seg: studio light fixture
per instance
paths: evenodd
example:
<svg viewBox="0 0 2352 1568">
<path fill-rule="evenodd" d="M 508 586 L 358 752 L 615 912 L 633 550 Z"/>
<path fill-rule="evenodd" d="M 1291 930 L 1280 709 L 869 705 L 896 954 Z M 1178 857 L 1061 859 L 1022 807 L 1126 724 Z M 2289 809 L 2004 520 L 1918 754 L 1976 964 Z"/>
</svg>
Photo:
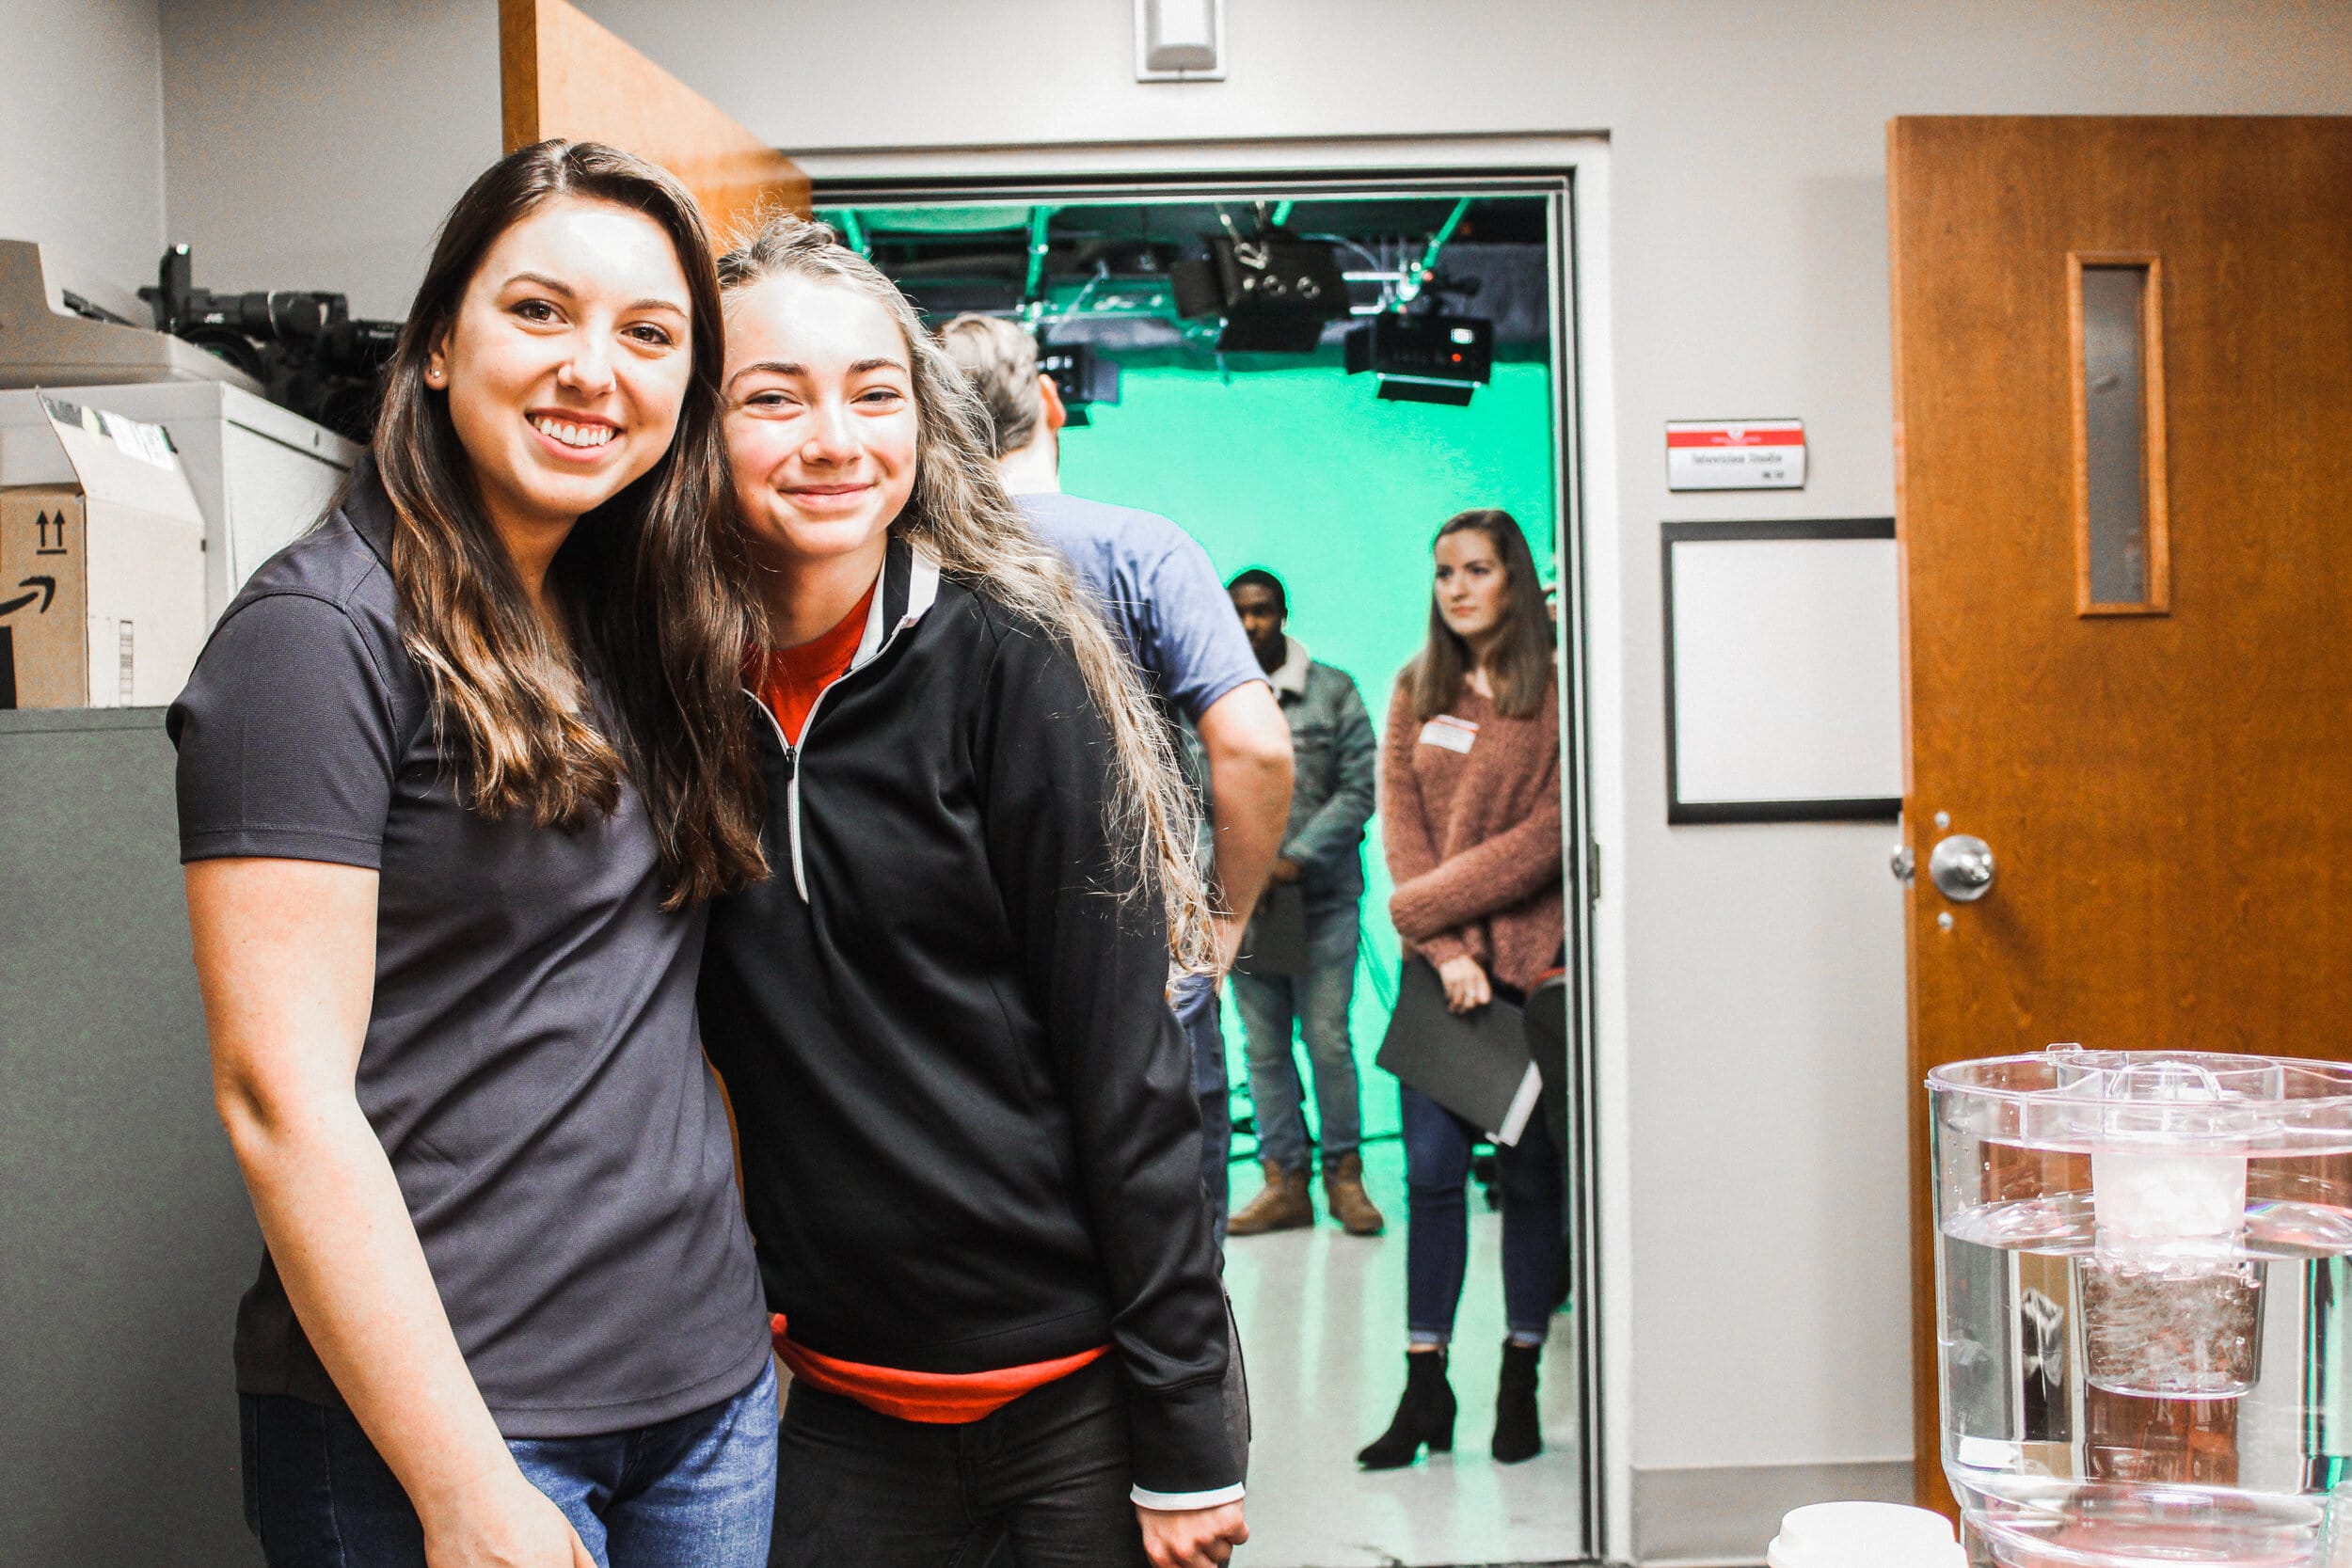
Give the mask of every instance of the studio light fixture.
<svg viewBox="0 0 2352 1568">
<path fill-rule="evenodd" d="M 1374 372 L 1379 399 L 1468 405 L 1476 388 L 1491 381 L 1494 323 L 1483 318 L 1435 313 L 1416 314 L 1387 312 L 1369 318 L 1348 333 L 1345 341 L 1345 368 L 1349 374 Z"/>
<path fill-rule="evenodd" d="M 1039 363 L 1041 371 L 1051 378 L 1066 411 L 1068 426 L 1080 427 L 1090 423 L 1089 406 L 1095 403 L 1118 404 L 1120 395 L 1120 368 L 1118 361 L 1101 354 L 1088 341 L 1040 341 Z"/>
<path fill-rule="evenodd" d="M 1278 227 L 1267 227 L 1253 237 L 1244 237 L 1227 221 L 1228 232 L 1208 237 L 1208 258 L 1179 262 L 1169 272 L 1181 318 L 1224 317 L 1216 347 L 1222 352 L 1312 353 L 1318 345 L 1326 325 L 1349 315 L 1347 286 L 1332 245 L 1325 241 L 1302 239 Z"/>
</svg>

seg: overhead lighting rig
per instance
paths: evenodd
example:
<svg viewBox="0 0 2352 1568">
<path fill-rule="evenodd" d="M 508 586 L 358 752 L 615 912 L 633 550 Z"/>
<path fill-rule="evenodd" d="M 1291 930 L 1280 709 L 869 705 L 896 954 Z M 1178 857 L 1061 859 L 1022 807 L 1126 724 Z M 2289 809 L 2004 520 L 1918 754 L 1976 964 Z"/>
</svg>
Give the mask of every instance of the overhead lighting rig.
<svg viewBox="0 0 2352 1568">
<path fill-rule="evenodd" d="M 1178 314 L 1185 319 L 1223 318 L 1216 347 L 1220 352 L 1313 353 L 1327 325 L 1350 314 L 1346 282 L 1333 246 L 1327 242 L 1304 239 L 1266 218 L 1262 205 L 1260 230 L 1254 237 L 1243 237 L 1220 208 L 1218 216 L 1227 232 L 1207 237 L 1208 258 L 1177 262 L 1170 270 Z"/>
<path fill-rule="evenodd" d="M 1029 330 L 1074 422 L 1084 424 L 1089 404 L 1119 400 L 1119 352 L 1185 344 L 1219 353 L 1312 355 L 1333 325 L 1355 325 L 1343 337 L 1345 371 L 1375 375 L 1380 399 L 1465 405 L 1491 377 L 1497 321 L 1466 312 L 1483 278 L 1449 277 L 1438 264 L 1470 214 L 1470 198 L 1451 198 L 1441 222 L 1421 242 L 1383 238 L 1367 244 L 1348 231 L 1294 231 L 1291 200 L 1254 202 L 1254 220 L 1216 206 L 1217 225 L 1188 260 L 1181 243 L 1139 226 L 1132 238 L 1056 229 L 1056 204 L 829 214 L 848 241 L 873 255 L 932 319 L 969 309 L 1009 318 Z"/>
</svg>

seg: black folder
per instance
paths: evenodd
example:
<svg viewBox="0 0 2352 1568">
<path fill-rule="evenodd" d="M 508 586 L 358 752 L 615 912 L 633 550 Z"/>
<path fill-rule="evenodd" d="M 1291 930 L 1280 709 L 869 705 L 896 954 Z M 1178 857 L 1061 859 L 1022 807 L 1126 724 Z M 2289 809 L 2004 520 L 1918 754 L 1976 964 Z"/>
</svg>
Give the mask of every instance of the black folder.
<svg viewBox="0 0 2352 1568">
<path fill-rule="evenodd" d="M 1500 1146 L 1516 1146 L 1537 1102 L 1543 1079 L 1529 1052 L 1521 1007 L 1500 997 L 1464 1016 L 1448 1011 L 1443 985 L 1434 966 L 1416 956 L 1405 963 L 1396 1006 L 1375 1064 L 1486 1132 Z"/>
<path fill-rule="evenodd" d="M 1296 883 L 1270 885 L 1248 927 L 1235 967 L 1245 973 L 1261 975 L 1305 976 L 1311 968 L 1303 887 Z"/>
</svg>

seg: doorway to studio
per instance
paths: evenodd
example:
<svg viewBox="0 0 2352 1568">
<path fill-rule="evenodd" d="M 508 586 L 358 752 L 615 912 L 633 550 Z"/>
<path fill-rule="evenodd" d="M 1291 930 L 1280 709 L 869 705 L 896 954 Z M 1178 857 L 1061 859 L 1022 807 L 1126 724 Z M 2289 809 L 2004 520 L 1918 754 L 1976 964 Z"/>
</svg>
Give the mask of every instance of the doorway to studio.
<svg viewBox="0 0 2352 1568">
<path fill-rule="evenodd" d="M 1263 1568 L 1569 1561 L 1597 1557 L 1599 1441 L 1591 1071 L 1590 855 L 1569 174 L 1389 176 L 818 180 L 817 214 L 895 278 L 936 325 L 966 310 L 1005 317 L 1033 331 L 1070 418 L 1059 437 L 1060 485 L 1069 494 L 1167 515 L 1205 547 L 1222 581 L 1253 567 L 1280 580 L 1291 639 L 1351 678 L 1383 731 L 1396 676 L 1429 636 L 1433 535 L 1457 512 L 1498 507 L 1518 522 L 1557 610 L 1566 935 L 1557 979 L 1529 994 L 1533 1034 L 1549 1036 L 1565 1185 L 1565 1252 L 1541 1370 L 1542 1454 L 1505 1465 L 1487 1451 L 1504 1318 L 1493 1151 L 1481 1148 L 1470 1196 L 1470 1252 L 1452 1364 L 1461 1411 L 1454 1450 L 1397 1470 L 1359 1470 L 1355 1455 L 1388 1421 L 1405 1381 L 1406 1196 L 1397 1081 L 1375 1064 L 1397 1000 L 1401 959 L 1379 816 L 1368 823 L 1350 1026 L 1358 1080 L 1364 1186 L 1388 1221 L 1378 1237 L 1343 1232 L 1316 1191 L 1313 1225 L 1230 1239 L 1226 1272 L 1247 1353 L 1254 1416 L 1247 1560 Z M 1229 991 L 1223 1010 L 1234 1130 L 1231 1169 L 1236 1209 L 1259 1192 L 1261 1140 L 1272 1125 L 1253 1092 L 1243 1019 Z M 1311 1148 L 1324 1137 L 1313 1061 L 1295 1043 L 1287 1095 Z M 1285 293 L 1270 309 L 1253 289 L 1270 278 Z"/>
</svg>

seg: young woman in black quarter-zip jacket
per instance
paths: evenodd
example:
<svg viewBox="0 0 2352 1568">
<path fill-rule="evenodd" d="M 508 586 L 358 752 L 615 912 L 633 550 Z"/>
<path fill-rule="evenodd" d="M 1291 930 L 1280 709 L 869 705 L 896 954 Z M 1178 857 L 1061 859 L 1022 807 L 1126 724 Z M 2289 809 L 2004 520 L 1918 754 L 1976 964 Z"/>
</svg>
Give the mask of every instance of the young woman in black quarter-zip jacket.
<svg viewBox="0 0 2352 1568">
<path fill-rule="evenodd" d="M 1185 796 L 1156 716 L 1062 561 L 1031 533 L 993 476 L 976 401 L 894 286 L 823 227 L 783 217 L 721 263 L 728 292 L 727 436 L 746 535 L 768 581 L 769 651 L 749 664 L 769 784 L 767 847 L 775 877 L 716 905 L 699 1001 L 707 1045 L 734 1099 L 749 1215 L 782 1356 L 796 1374 L 783 1423 L 774 1563 L 890 1568 L 979 1559 L 1003 1535 L 1025 1568 L 1201 1568 L 1247 1537 L 1222 1388 L 1231 1347 L 1201 1181 L 1188 1054 L 1165 1001 L 1172 957 L 1198 965 L 1210 944 Z"/>
</svg>

